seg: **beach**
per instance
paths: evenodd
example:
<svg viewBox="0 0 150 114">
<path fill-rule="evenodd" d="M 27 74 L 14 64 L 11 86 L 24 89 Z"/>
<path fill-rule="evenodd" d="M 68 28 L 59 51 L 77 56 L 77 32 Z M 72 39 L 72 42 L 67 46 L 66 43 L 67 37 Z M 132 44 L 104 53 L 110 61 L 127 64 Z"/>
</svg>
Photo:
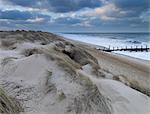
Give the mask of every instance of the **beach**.
<svg viewBox="0 0 150 114">
<path fill-rule="evenodd" d="M 121 49 L 132 48 L 143 48 L 150 47 L 149 37 L 149 33 L 117 33 L 96 33 L 92 32 L 90 33 L 82 32 L 76 33 L 56 33 L 59 35 L 66 37 L 67 39 L 79 41 L 85 43 L 87 43 L 99 46 L 109 49 L 120 49 L 120 51 L 113 51 L 113 53 L 114 53 L 131 57 L 144 60 L 150 60 L 150 52 L 148 51 L 121 51 Z"/>
<path fill-rule="evenodd" d="M 148 114 L 150 111 L 150 60 L 144 60 L 118 54 L 101 51 L 96 49 L 97 45 L 81 42 L 66 38 L 62 36 L 51 33 L 38 31 L 0 31 L 0 86 L 1 90 L 0 99 L 5 105 L 0 104 L 0 113 L 4 112 L 12 114 L 79 114 Z"/>
</svg>

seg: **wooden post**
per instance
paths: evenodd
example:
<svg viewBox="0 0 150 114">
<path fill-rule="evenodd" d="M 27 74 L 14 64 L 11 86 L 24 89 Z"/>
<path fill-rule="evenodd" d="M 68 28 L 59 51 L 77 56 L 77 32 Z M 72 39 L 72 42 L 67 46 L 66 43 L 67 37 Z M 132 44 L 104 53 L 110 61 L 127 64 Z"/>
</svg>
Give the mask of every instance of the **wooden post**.
<svg viewBox="0 0 150 114">
<path fill-rule="evenodd" d="M 137 47 L 138 48 L 136 45 L 136 52 L 138 51 Z"/>
<path fill-rule="evenodd" d="M 109 46 L 109 51 L 110 49 L 110 44 Z"/>
<path fill-rule="evenodd" d="M 148 52 L 148 49 L 146 44 L 146 52 Z"/>
<path fill-rule="evenodd" d="M 132 47 L 131 45 L 131 50 L 129 51 L 132 51 Z"/>
</svg>

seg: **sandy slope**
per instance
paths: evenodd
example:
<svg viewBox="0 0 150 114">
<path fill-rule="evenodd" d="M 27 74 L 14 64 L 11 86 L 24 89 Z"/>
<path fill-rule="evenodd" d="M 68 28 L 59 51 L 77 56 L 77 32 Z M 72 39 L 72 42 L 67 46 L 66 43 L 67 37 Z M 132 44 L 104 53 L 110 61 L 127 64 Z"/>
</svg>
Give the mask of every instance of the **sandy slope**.
<svg viewBox="0 0 150 114">
<path fill-rule="evenodd" d="M 104 96 L 107 96 L 108 100 L 109 98 L 112 106 L 113 106 L 113 110 L 114 114 L 142 114 L 148 114 L 150 111 L 150 107 L 149 109 L 150 104 L 149 97 L 141 93 L 136 91 L 137 90 L 132 89 L 129 87 L 125 85 L 120 82 L 114 80 L 106 79 L 99 79 L 92 77 L 94 76 L 89 75 L 82 71 L 79 71 L 79 73 L 83 73 L 84 75 L 89 77 L 97 86 Z M 85 68 L 87 67 L 87 65 L 84 69 L 88 69 L 90 68 Z"/>
<path fill-rule="evenodd" d="M 39 32 L 24 32 L 0 32 L 0 87 L 6 91 L 7 95 L 19 102 L 23 109 L 20 113 L 23 114 L 82 114 L 148 114 L 150 111 L 149 109 L 150 105 L 150 97 L 145 94 L 144 92 L 150 89 L 149 82 L 149 64 L 142 61 L 127 58 L 116 55 L 96 51 L 92 46 L 87 46 L 87 44 L 82 44 L 72 41 L 71 40 L 72 44 L 57 36 L 52 34 Z M 1 107 L 5 108 L 10 107 L 8 111 L 11 114 L 15 112 L 9 105 L 6 100 L 6 107 L 0 104 L 0 110 L 1 112 Z M 137 87 L 138 91 L 130 87 Z M 3 98 L 0 93 L 0 102 Z M 10 43 L 12 40 L 16 43 Z M 7 43 L 9 42 L 9 46 Z"/>
<path fill-rule="evenodd" d="M 77 45 L 82 46 L 84 48 L 95 57 L 97 58 L 100 66 L 100 67 L 111 76 L 120 77 L 116 79 L 119 80 L 123 82 L 130 82 L 130 84 L 129 85 L 136 89 L 141 91 L 145 93 L 150 96 L 150 61 L 148 61 L 132 58 L 126 56 L 120 55 L 104 52 L 97 50 L 93 49 L 93 45 L 88 44 L 84 44 L 79 42 L 74 41 Z M 88 45 L 92 46 L 90 47 L 90 49 Z M 119 79 L 120 78 L 122 79 Z"/>
</svg>

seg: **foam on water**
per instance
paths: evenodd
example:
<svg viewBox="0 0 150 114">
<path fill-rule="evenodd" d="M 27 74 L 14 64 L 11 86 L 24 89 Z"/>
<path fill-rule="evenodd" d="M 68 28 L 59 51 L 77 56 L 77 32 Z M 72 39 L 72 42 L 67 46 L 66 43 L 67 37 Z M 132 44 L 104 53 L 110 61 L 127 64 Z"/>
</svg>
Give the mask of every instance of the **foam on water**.
<svg viewBox="0 0 150 114">
<path fill-rule="evenodd" d="M 149 48 L 150 47 L 149 34 L 143 34 L 145 33 L 138 34 L 140 33 L 136 34 L 133 34 L 129 33 L 131 34 L 126 33 L 122 34 L 116 33 L 117 34 L 112 33 L 114 34 L 96 34 L 92 33 L 92 34 L 87 33 L 83 34 L 84 33 L 80 34 L 64 34 L 60 33 L 62 34 L 58 34 L 61 35 L 69 39 L 75 40 L 88 43 L 96 45 L 103 46 L 108 48 L 110 46 L 112 49 L 113 47 L 118 48 L 116 47 L 122 48 L 127 46 L 128 47 L 134 47 L 138 46 L 136 47 L 142 47 L 140 46 L 146 47 L 146 44 Z M 136 52 L 120 51 L 116 51 L 115 53 L 121 54 L 145 60 L 150 60 L 150 52 Z"/>
<path fill-rule="evenodd" d="M 114 51 L 115 53 L 122 54 L 128 56 L 129 56 L 140 59 L 149 60 L 150 60 L 150 52 L 135 52 L 121 51 Z"/>
</svg>

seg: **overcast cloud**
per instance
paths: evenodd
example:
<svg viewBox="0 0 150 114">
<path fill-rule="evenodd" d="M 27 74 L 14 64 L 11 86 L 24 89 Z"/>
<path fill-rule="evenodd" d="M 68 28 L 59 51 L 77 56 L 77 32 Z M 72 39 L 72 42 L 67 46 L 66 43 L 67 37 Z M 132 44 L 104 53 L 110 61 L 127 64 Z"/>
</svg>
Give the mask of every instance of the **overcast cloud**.
<svg viewBox="0 0 150 114">
<path fill-rule="evenodd" d="M 0 0 L 0 29 L 7 29 L 5 30 L 14 29 L 28 29 L 33 30 L 56 31 L 94 31 L 98 32 L 131 31 L 139 31 L 148 32 L 150 11 L 149 4 L 148 0 Z"/>
</svg>

